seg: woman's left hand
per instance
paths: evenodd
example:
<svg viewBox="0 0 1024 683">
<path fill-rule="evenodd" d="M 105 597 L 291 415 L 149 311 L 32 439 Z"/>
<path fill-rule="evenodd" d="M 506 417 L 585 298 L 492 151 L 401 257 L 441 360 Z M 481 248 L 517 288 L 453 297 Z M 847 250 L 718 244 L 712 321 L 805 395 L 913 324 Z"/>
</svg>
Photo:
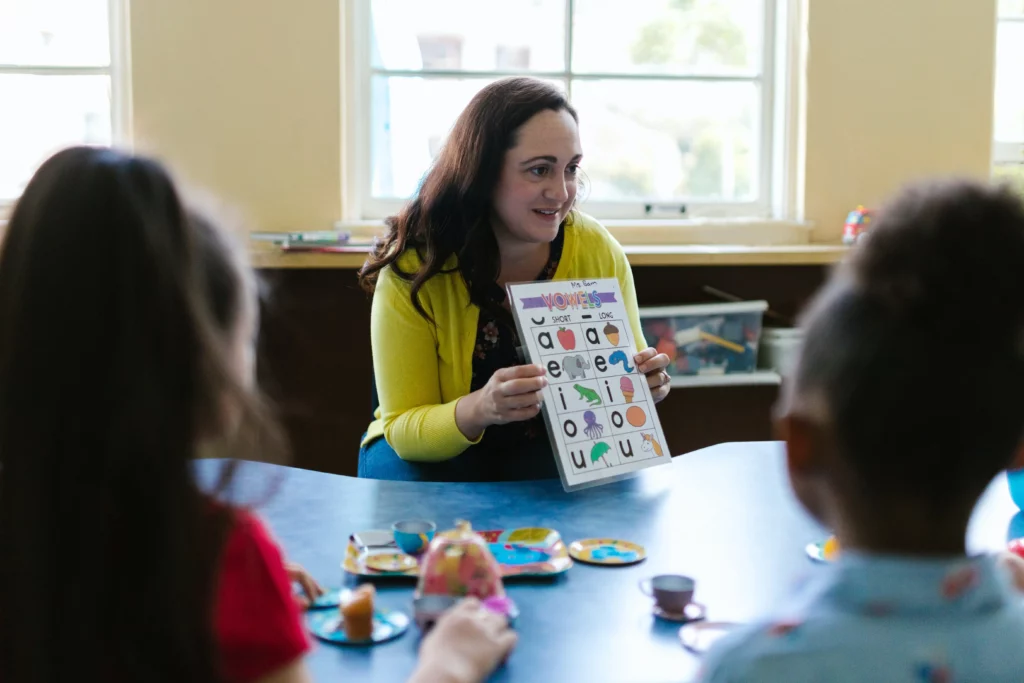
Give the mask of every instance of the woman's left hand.
<svg viewBox="0 0 1024 683">
<path fill-rule="evenodd" d="M 640 371 L 645 374 L 654 402 L 659 402 L 667 396 L 670 390 L 670 377 L 664 369 L 669 366 L 670 360 L 666 354 L 657 352 L 654 348 L 648 347 L 633 357 Z"/>
</svg>

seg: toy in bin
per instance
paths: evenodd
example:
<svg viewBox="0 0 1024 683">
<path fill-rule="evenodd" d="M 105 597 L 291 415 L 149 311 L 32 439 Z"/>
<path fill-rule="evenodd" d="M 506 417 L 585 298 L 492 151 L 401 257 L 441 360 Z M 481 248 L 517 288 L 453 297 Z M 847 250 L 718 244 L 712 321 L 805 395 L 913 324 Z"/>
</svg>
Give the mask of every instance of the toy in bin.
<svg viewBox="0 0 1024 683">
<path fill-rule="evenodd" d="M 420 564 L 419 580 L 414 595 L 414 609 L 417 623 L 424 629 L 428 628 L 443 612 L 463 597 L 474 597 L 482 601 L 486 608 L 504 615 L 511 620 L 518 614 L 515 605 L 505 594 L 501 570 L 486 541 L 478 534 L 473 531 L 469 521 L 457 521 L 456 528 L 438 534 L 430 544 Z"/>
<path fill-rule="evenodd" d="M 724 303 L 648 308 L 640 309 L 641 324 L 647 343 L 661 353 L 665 353 L 670 359 L 669 374 L 677 376 L 714 375 L 754 372 L 756 365 L 764 312 L 769 307 L 766 301 Z"/>
<path fill-rule="evenodd" d="M 847 217 L 844 227 L 842 242 L 847 245 L 852 245 L 859 241 L 866 232 L 873 219 L 873 212 L 860 204 L 856 209 L 850 212 Z"/>
</svg>

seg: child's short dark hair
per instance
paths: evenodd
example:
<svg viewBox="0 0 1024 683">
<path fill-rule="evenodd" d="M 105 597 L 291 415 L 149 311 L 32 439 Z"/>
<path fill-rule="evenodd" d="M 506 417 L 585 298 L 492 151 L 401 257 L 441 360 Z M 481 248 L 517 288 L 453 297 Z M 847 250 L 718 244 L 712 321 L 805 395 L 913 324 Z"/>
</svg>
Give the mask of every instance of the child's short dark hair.
<svg viewBox="0 0 1024 683">
<path fill-rule="evenodd" d="M 863 494 L 878 497 L 909 497 L 938 504 L 978 495 L 996 473 L 1008 466 L 1024 435 L 1024 202 L 1010 190 L 964 180 L 911 186 L 882 211 L 862 245 L 812 305 L 805 318 L 806 338 L 795 376 L 795 390 L 804 400 L 822 400 L 841 456 L 849 464 Z"/>
</svg>

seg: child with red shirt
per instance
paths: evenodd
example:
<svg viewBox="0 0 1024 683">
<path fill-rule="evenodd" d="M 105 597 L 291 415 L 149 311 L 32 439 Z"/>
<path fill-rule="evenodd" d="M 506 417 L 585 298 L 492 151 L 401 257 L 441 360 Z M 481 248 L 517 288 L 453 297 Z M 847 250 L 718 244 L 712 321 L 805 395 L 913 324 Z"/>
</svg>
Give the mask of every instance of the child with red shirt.
<svg viewBox="0 0 1024 683">
<path fill-rule="evenodd" d="M 313 594 L 319 589 L 300 568 L 287 569 L 277 546 L 255 515 L 216 502 L 195 485 L 189 461 L 199 454 L 250 454 L 281 442 L 253 387 L 252 341 L 256 330 L 256 289 L 251 271 L 217 228 L 185 209 L 166 171 L 155 161 L 102 148 L 72 148 L 56 154 L 39 169 L 14 209 L 0 254 L 0 558 L 0 679 L 6 683 L 52 683 L 87 680 L 293 683 L 310 680 L 302 659 L 309 646 L 290 584 L 296 578 Z M 501 618 L 466 602 L 447 615 L 424 642 L 420 665 L 412 681 L 479 682 L 510 652 L 516 638 Z"/>
</svg>

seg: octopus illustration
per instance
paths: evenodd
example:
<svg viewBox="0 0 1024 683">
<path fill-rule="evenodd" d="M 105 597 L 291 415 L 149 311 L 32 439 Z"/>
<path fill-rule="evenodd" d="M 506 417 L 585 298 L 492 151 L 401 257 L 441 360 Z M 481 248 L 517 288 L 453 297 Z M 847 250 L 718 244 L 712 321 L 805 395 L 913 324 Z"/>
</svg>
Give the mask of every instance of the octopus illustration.
<svg viewBox="0 0 1024 683">
<path fill-rule="evenodd" d="M 592 439 L 596 439 L 601 437 L 604 428 L 603 425 L 597 423 L 595 412 L 587 410 L 583 415 L 585 423 L 584 432 L 587 437 Z"/>
</svg>

